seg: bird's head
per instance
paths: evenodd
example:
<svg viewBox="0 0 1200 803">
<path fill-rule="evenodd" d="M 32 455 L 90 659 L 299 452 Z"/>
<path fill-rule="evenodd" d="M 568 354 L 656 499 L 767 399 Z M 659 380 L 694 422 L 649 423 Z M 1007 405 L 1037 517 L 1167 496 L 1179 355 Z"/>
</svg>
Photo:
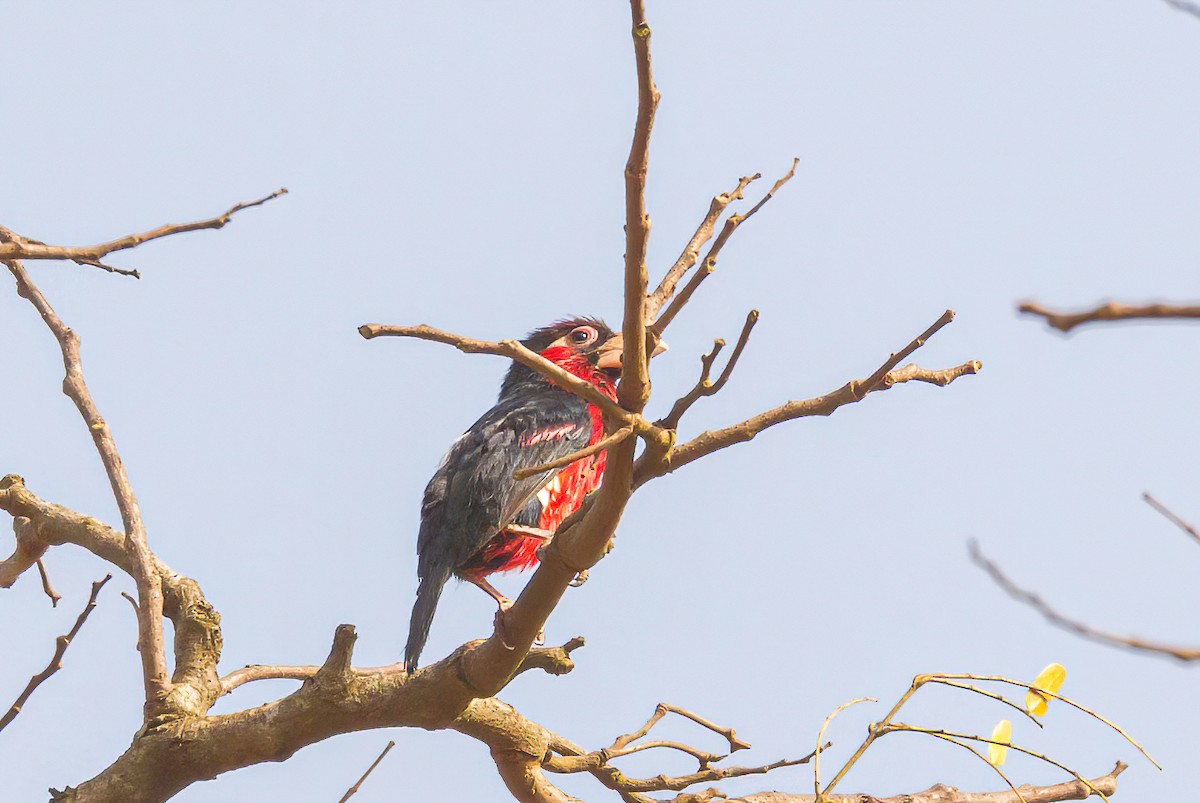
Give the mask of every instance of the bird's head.
<svg viewBox="0 0 1200 803">
<path fill-rule="evenodd" d="M 562 320 L 534 331 L 521 341 L 523 345 L 573 374 L 600 387 L 603 391 L 611 393 L 620 377 L 623 351 L 623 337 L 597 318 L 576 317 Z M 502 393 L 512 385 L 532 379 L 546 382 L 534 372 L 515 362 L 505 381 Z M 652 354 L 658 354 L 667 349 L 665 343 L 660 342 Z"/>
</svg>

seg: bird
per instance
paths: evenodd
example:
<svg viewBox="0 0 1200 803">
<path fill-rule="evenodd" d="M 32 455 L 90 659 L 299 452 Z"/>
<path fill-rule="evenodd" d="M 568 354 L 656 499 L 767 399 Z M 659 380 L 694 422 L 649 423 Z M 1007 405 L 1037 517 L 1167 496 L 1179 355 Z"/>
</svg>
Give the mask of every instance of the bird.
<svg viewBox="0 0 1200 803">
<path fill-rule="evenodd" d="M 451 576 L 478 586 L 496 601 L 500 618 L 512 603 L 485 578 L 497 572 L 527 569 L 538 562 L 538 549 L 602 481 L 606 457 L 604 450 L 575 461 L 563 468 L 550 469 L 518 481 L 513 473 L 563 458 L 598 442 L 605 435 L 600 409 L 515 360 L 503 379 L 496 404 L 480 417 L 450 448 L 424 491 L 417 542 L 418 587 L 405 648 L 405 670 L 413 673 L 426 642 L 442 590 Z M 532 331 L 521 342 L 526 347 L 596 388 L 615 401 L 623 350 L 623 337 L 597 318 L 572 317 Z"/>
</svg>

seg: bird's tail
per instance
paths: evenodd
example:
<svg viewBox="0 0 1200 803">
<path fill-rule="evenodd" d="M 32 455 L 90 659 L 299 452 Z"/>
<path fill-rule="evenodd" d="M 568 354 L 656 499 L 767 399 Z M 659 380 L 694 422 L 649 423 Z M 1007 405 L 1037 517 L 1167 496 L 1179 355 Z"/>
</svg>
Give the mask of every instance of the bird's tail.
<svg viewBox="0 0 1200 803">
<path fill-rule="evenodd" d="M 405 651 L 405 669 L 410 674 L 416 669 L 418 660 L 427 640 L 432 622 L 442 590 L 450 575 L 449 569 L 438 569 L 421 578 L 410 620 L 410 626 Z"/>
</svg>

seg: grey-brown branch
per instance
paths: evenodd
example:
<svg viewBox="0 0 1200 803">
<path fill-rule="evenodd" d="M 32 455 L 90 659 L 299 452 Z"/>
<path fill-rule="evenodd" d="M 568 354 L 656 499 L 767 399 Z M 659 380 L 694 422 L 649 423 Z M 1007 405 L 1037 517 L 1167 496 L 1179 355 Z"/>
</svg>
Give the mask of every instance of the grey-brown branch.
<svg viewBox="0 0 1200 803">
<path fill-rule="evenodd" d="M 972 542 L 969 547 L 972 560 L 985 571 L 998 586 L 1014 599 L 1034 609 L 1053 625 L 1093 641 L 1170 658 L 1185 662 L 1200 660 L 1200 648 L 1187 647 L 1108 632 L 1062 614 L 1034 592 L 1021 587 L 1007 576 L 998 565 L 985 556 L 976 542 Z"/>
<path fill-rule="evenodd" d="M 50 677 L 62 668 L 62 661 L 67 649 L 77 636 L 92 611 L 96 606 L 99 592 L 113 575 L 109 574 L 100 580 L 93 583 L 88 601 L 68 633 L 57 638 L 55 651 L 46 668 L 33 676 L 27 685 L 0 720 L 0 732 L 9 725 L 20 713 L 35 690 Z"/>
<path fill-rule="evenodd" d="M 1137 320 L 1191 319 L 1200 318 L 1200 305 L 1177 305 L 1158 303 L 1142 305 L 1131 305 L 1109 302 L 1081 312 L 1063 312 L 1051 310 L 1035 302 L 1026 302 L 1019 305 L 1018 311 L 1025 314 L 1043 318 L 1048 325 L 1064 333 L 1068 333 L 1081 325 L 1100 322 L 1115 322 Z"/>
</svg>

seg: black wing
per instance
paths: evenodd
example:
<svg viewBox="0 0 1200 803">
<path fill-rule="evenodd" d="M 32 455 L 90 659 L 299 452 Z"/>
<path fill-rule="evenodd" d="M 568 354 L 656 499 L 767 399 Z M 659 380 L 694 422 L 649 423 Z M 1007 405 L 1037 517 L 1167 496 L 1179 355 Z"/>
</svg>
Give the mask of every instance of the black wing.
<svg viewBox="0 0 1200 803">
<path fill-rule="evenodd" d="M 481 418 L 453 445 L 425 490 L 417 548 L 419 557 L 418 574 L 422 576 L 459 568 L 504 526 L 513 522 L 534 495 L 554 476 L 551 470 L 520 481 L 513 478 L 513 472 L 557 459 L 587 446 L 591 436 L 592 421 L 585 401 L 555 388 L 547 392 L 504 399 Z"/>
</svg>

